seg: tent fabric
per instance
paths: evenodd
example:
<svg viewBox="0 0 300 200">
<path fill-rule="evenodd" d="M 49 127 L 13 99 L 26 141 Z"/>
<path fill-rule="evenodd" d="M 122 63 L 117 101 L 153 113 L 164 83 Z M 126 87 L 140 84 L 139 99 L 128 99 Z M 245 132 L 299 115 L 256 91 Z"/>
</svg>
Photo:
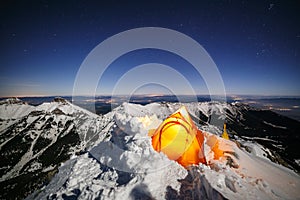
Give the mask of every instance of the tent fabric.
<svg viewBox="0 0 300 200">
<path fill-rule="evenodd" d="M 180 164 L 185 167 L 195 164 L 199 164 L 200 162 L 206 164 L 203 147 L 204 139 L 203 133 L 197 129 L 188 112 L 183 105 L 181 108 L 172 114 L 167 118 L 163 122 L 154 132 L 148 133 L 152 135 L 152 145 L 155 150 L 159 152 L 162 152 L 167 155 L 169 159 L 177 161 Z"/>
<path fill-rule="evenodd" d="M 219 144 L 220 146 L 219 142 L 220 144 L 218 137 L 216 135 L 212 135 L 208 138 L 207 139 L 206 143 L 211 149 L 211 150 L 214 154 L 213 153 L 214 157 L 215 160 L 219 160 L 220 158 L 224 156 L 224 151 L 220 149 Z"/>
</svg>

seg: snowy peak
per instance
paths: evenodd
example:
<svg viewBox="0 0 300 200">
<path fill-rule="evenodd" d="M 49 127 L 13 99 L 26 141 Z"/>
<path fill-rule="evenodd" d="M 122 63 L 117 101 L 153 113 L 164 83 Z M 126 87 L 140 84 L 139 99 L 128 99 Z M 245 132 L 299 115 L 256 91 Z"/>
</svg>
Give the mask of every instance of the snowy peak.
<svg viewBox="0 0 300 200">
<path fill-rule="evenodd" d="M 24 102 L 21 100 L 15 97 L 11 97 L 13 98 L 10 98 L 0 101 L 0 105 L 2 105 L 6 104 L 7 105 L 16 104 L 23 105 L 21 104 L 26 104 L 28 103 Z"/>
<path fill-rule="evenodd" d="M 55 97 L 53 101 L 54 102 L 62 103 L 66 104 L 69 103 L 67 100 L 61 97 Z"/>
<path fill-rule="evenodd" d="M 12 98 L 14 99 L 10 99 L 2 100 L 0 103 L 0 121 L 5 120 L 13 120 L 24 117 L 25 116 L 35 109 L 34 106 L 29 105 L 26 103 L 16 98 Z M 2 127 L 2 125 L 0 125 L 1 129 Z"/>
</svg>

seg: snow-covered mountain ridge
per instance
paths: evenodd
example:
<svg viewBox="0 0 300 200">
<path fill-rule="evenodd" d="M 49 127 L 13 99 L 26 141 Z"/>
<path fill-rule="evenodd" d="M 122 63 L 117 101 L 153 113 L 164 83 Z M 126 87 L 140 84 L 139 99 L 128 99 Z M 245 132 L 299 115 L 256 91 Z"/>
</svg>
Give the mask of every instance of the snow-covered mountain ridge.
<svg viewBox="0 0 300 200">
<path fill-rule="evenodd" d="M 97 141 L 103 134 L 97 134 L 104 130 L 112 118 L 107 115 L 101 116 L 91 113 L 60 98 L 56 98 L 53 102 L 45 103 L 38 106 L 32 106 L 15 99 L 6 100 L 1 102 L 0 109 L 0 153 L 1 157 L 0 168 L 0 187 L 4 190 L 0 194 L 0 198 L 9 197 L 18 197 L 29 194 L 42 185 L 48 182 L 56 172 L 61 162 L 68 160 L 70 156 L 80 152 L 90 145 Z"/>
<path fill-rule="evenodd" d="M 164 154 L 155 152 L 151 145 L 151 139 L 147 136 L 148 130 L 159 125 L 164 118 L 179 108 L 180 104 L 164 104 L 154 103 L 144 106 L 125 103 L 112 111 L 115 123 L 109 134 L 105 139 L 86 153 L 68 161 L 60 168 L 59 172 L 45 189 L 37 195 L 36 199 L 63 199 L 67 198 L 82 199 L 227 199 L 294 199 L 299 197 L 298 189 L 300 185 L 299 175 L 288 169 L 272 162 L 265 156 L 267 149 L 256 143 L 239 139 L 234 142 L 221 139 L 220 148 L 227 153 L 221 160 L 213 160 L 212 144 L 217 136 L 205 131 L 205 149 L 206 159 L 210 162 L 208 166 L 201 164 L 187 170 L 177 163 L 168 159 Z M 235 108 L 228 104 L 214 103 L 191 103 L 186 105 L 192 116 L 200 110 L 205 114 L 209 114 L 213 108 L 215 114 L 221 115 L 226 114 L 226 110 L 230 110 L 232 114 L 238 112 Z M 202 126 L 198 124 L 199 128 L 204 127 L 215 131 L 219 128 L 208 124 Z"/>
<path fill-rule="evenodd" d="M 109 113 L 103 116 L 98 116 L 68 102 L 58 98 L 54 102 L 42 104 L 38 106 L 31 106 L 21 102 L 6 102 L 0 105 L 1 116 L 0 135 L 0 152 L 6 164 L 2 164 L 0 171 L 2 175 L 0 185 L 2 198 L 23 197 L 31 193 L 35 189 L 45 185 L 42 189 L 29 196 L 28 199 L 63 199 L 67 198 L 78 199 L 163 199 L 201 198 L 208 199 L 222 198 L 237 199 L 245 197 L 249 199 L 294 199 L 299 196 L 299 175 L 288 169 L 273 163 L 271 160 L 292 167 L 288 162 L 279 160 L 283 158 L 266 145 L 280 150 L 285 153 L 286 147 L 282 140 L 276 134 L 266 137 L 259 132 L 270 134 L 270 129 L 277 133 L 293 131 L 295 124 L 285 119 L 278 122 L 277 116 L 270 118 L 271 114 L 256 110 L 241 104 L 231 104 L 215 102 L 185 103 L 187 108 L 198 127 L 205 132 L 205 151 L 207 158 L 210 162 L 209 166 L 203 165 L 195 166 L 187 170 L 174 161 L 169 160 L 164 154 L 155 152 L 151 145 L 151 139 L 147 135 L 149 129 L 155 128 L 168 116 L 180 107 L 182 103 L 153 103 L 143 106 L 136 104 L 124 103 Z M 222 140 L 221 147 L 228 151 L 224 159 L 214 161 L 210 146 L 216 135 L 221 135 L 224 119 L 228 125 L 228 133 L 233 141 Z M 296 162 L 297 154 L 288 157 L 292 164 Z M 256 119 L 262 121 L 259 125 Z M 24 184 L 24 180 L 29 180 Z"/>
</svg>

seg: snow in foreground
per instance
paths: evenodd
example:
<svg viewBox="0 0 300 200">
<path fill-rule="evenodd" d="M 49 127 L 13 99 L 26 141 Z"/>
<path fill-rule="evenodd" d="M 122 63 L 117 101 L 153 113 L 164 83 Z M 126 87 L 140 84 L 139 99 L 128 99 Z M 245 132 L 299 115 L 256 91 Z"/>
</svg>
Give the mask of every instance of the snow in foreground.
<svg viewBox="0 0 300 200">
<path fill-rule="evenodd" d="M 187 170 L 174 161 L 169 160 L 166 156 L 153 150 L 150 137 L 147 136 L 149 129 L 158 127 L 164 118 L 176 110 L 181 105 L 173 104 L 166 106 L 155 103 L 144 106 L 125 103 L 120 107 L 108 114 L 113 116 L 114 122 L 108 130 L 108 136 L 84 154 L 73 158 L 60 167 L 59 172 L 45 188 L 38 194 L 29 197 L 39 199 L 53 198 L 62 199 L 68 197 L 76 197 L 80 199 L 94 199 L 98 197 L 102 199 L 173 199 L 192 198 L 220 199 L 224 198 L 233 199 L 300 199 L 300 176 L 289 169 L 285 168 L 270 161 L 261 152 L 261 146 L 254 143 L 247 144 L 246 142 L 242 145 L 248 145 L 253 149 L 250 153 L 238 147 L 235 142 L 224 139 L 205 131 L 205 154 L 210 166 L 202 165 L 194 166 Z M 227 153 L 216 161 L 211 148 L 215 140 L 219 140 L 219 148 Z M 194 105 L 188 105 L 188 110 Z"/>
</svg>

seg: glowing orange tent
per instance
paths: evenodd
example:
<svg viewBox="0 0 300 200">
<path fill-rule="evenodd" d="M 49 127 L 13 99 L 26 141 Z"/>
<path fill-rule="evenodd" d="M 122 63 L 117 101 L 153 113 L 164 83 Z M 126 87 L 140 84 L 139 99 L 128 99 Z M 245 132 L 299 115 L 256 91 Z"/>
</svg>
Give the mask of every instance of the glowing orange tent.
<svg viewBox="0 0 300 200">
<path fill-rule="evenodd" d="M 206 163 L 204 155 L 204 151 L 203 147 L 204 137 L 201 131 L 197 129 L 188 112 L 183 105 L 181 108 L 171 115 L 154 131 L 149 133 L 150 136 L 152 136 L 152 146 L 156 151 L 165 153 L 170 160 L 175 160 L 183 166 L 188 167 L 189 165 L 201 163 Z"/>
</svg>

